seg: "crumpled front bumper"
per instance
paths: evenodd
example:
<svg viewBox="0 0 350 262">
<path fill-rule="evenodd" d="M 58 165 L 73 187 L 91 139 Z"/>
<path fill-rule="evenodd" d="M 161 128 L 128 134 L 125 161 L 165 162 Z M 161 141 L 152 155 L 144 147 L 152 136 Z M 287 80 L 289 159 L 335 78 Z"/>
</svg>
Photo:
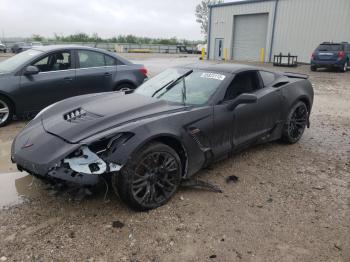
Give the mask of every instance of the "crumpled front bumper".
<svg viewBox="0 0 350 262">
<path fill-rule="evenodd" d="M 77 173 L 63 166 L 62 160 L 70 154 L 81 147 L 81 145 L 69 143 L 60 138 L 45 131 L 40 120 L 32 123 L 28 126 L 17 136 L 13 142 L 11 152 L 11 159 L 13 163 L 17 164 L 18 169 L 43 178 L 54 178 L 71 182 L 83 185 L 93 185 L 98 183 L 100 179 L 99 175 L 89 174 L 83 174 Z"/>
</svg>

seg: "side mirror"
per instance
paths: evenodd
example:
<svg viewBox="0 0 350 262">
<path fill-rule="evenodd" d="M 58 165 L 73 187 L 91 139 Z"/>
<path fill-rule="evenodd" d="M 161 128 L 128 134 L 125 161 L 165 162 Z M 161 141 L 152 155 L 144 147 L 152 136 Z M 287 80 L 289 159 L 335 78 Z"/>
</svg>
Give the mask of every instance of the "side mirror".
<svg viewBox="0 0 350 262">
<path fill-rule="evenodd" d="M 230 103 L 229 104 L 227 108 L 231 111 L 235 109 L 238 105 L 243 104 L 249 104 L 256 103 L 257 101 L 257 96 L 253 94 L 241 94 Z"/>
<path fill-rule="evenodd" d="M 24 71 L 24 75 L 28 76 L 30 75 L 34 75 L 39 73 L 39 71 L 38 67 L 34 66 L 27 66 Z"/>
</svg>

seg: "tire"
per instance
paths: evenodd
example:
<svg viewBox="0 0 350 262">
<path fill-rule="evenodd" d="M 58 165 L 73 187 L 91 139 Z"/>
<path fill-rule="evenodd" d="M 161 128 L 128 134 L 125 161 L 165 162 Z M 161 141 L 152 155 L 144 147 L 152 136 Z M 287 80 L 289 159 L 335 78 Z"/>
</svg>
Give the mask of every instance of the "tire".
<svg viewBox="0 0 350 262">
<path fill-rule="evenodd" d="M 288 114 L 285 125 L 284 126 L 282 134 L 282 141 L 283 141 L 289 144 L 293 144 L 299 141 L 301 138 L 304 132 L 307 125 L 308 121 L 309 114 L 308 109 L 305 103 L 301 101 L 300 101 L 293 105 Z"/>
<path fill-rule="evenodd" d="M 316 66 L 312 66 L 310 67 L 311 71 L 315 72 L 313 71 L 317 71 L 317 67 Z"/>
<path fill-rule="evenodd" d="M 152 143 L 139 150 L 120 172 L 113 174 L 112 179 L 112 185 L 116 194 L 131 208 L 138 211 L 145 211 L 157 208 L 168 202 L 171 197 L 175 194 L 181 181 L 182 171 L 181 161 L 177 153 L 170 147 L 161 143 Z"/>
<path fill-rule="evenodd" d="M 121 84 L 120 84 L 117 86 L 116 87 L 114 90 L 115 91 L 132 90 L 135 89 L 135 86 L 131 84 L 127 83 L 123 83 Z"/>
<path fill-rule="evenodd" d="M 0 96 L 0 127 L 6 126 L 12 120 L 14 112 L 14 108 L 10 100 L 3 96 Z"/>
<path fill-rule="evenodd" d="M 348 61 L 346 61 L 341 69 L 342 70 L 340 71 L 345 73 L 347 70 L 348 65 Z"/>
</svg>

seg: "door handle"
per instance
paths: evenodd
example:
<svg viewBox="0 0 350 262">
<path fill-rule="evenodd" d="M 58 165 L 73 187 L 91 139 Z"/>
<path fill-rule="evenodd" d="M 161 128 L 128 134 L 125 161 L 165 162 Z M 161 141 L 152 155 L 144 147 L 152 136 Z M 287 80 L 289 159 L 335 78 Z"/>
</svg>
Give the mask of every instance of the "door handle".
<svg viewBox="0 0 350 262">
<path fill-rule="evenodd" d="M 103 76 L 107 77 L 111 77 L 112 75 L 112 74 L 107 72 L 103 74 L 105 75 Z"/>
</svg>

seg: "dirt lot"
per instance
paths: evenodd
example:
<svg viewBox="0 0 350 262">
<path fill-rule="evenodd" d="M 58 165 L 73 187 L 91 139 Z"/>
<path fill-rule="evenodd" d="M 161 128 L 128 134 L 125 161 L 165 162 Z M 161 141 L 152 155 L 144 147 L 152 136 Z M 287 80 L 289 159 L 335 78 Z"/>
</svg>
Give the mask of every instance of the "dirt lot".
<svg viewBox="0 0 350 262">
<path fill-rule="evenodd" d="M 301 66 L 295 69 L 287 70 L 310 74 L 316 94 L 311 120 L 311 126 L 299 143 L 289 146 L 277 142 L 256 147 L 234 156 L 200 172 L 197 176 L 211 181 L 220 186 L 225 193 L 219 194 L 201 190 L 183 189 L 164 207 L 145 213 L 131 212 L 110 190 L 104 200 L 105 187 L 101 188 L 82 201 L 77 201 L 77 194 L 57 191 L 26 175 L 16 173 L 15 167 L 9 163 L 9 151 L 12 139 L 26 123 L 16 122 L 0 130 L 0 204 L 3 208 L 0 212 L 0 261 L 99 261 L 288 261 L 350 261 L 350 114 L 350 73 L 324 72 L 310 72 L 308 66 Z M 197 57 L 160 56 L 144 56 L 130 57 L 144 63 L 150 70 L 152 75 L 169 65 L 184 64 L 197 61 Z M 238 183 L 228 185 L 225 180 L 231 174 L 239 177 Z"/>
</svg>

